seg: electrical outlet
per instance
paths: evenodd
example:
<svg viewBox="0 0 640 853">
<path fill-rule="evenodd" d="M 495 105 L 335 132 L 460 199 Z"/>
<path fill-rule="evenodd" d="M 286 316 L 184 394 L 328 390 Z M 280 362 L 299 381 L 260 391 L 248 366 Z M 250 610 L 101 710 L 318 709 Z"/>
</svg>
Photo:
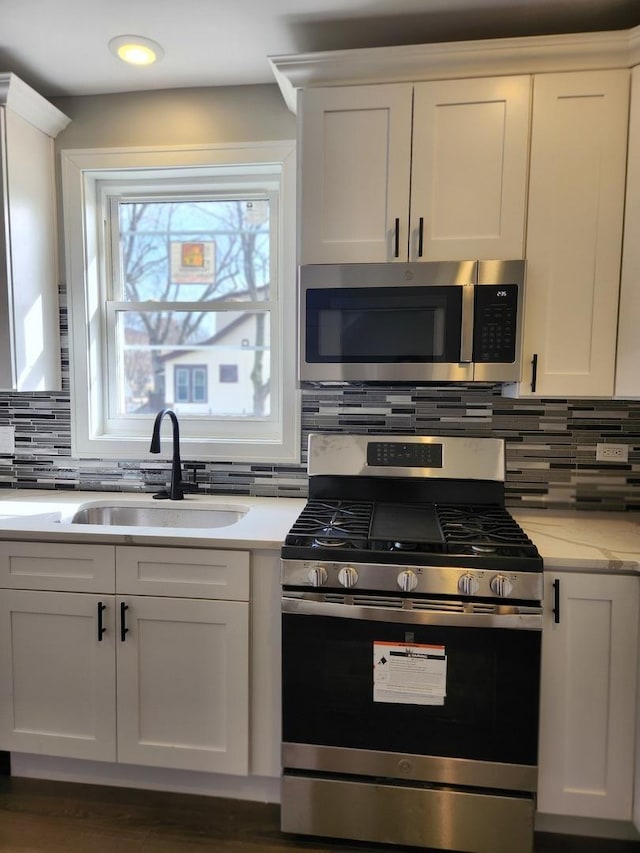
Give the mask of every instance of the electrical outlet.
<svg viewBox="0 0 640 853">
<path fill-rule="evenodd" d="M 624 444 L 602 443 L 596 443 L 596 461 L 624 463 L 628 461 L 628 445 Z"/>
</svg>

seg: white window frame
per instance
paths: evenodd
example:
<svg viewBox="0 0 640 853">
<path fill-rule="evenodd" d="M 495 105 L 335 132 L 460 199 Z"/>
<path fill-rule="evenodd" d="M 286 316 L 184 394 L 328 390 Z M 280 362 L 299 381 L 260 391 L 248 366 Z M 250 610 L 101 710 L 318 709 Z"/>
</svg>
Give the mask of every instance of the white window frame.
<svg viewBox="0 0 640 853">
<path fill-rule="evenodd" d="M 182 456 L 191 459 L 250 462 L 298 462 L 300 458 L 300 406 L 295 377 L 296 346 L 295 241 L 295 142 L 279 142 L 143 148 L 68 150 L 62 152 L 63 207 L 69 315 L 72 453 L 75 458 L 141 459 L 148 453 L 154 414 L 137 416 L 137 432 L 109 421 L 104 390 L 112 381 L 107 349 L 107 322 L 113 322 L 104 303 L 104 278 L 110 266 L 103 213 L 103 188 L 110 182 L 139 180 L 141 173 L 153 181 L 180 182 L 223 179 L 233 175 L 262 177 L 268 186 L 277 185 L 276 226 L 277 278 L 271 298 L 271 374 L 275 390 L 271 398 L 271 417 L 266 419 L 244 419 L 242 434 L 236 420 L 212 419 L 207 428 L 207 418 L 180 415 Z M 210 433 L 215 421 L 216 434 Z"/>
</svg>

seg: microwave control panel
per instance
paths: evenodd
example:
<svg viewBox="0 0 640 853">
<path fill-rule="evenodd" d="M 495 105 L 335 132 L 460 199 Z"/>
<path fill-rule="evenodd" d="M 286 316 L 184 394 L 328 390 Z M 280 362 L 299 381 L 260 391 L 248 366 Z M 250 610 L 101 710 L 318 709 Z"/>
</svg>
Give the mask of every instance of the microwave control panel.
<svg viewBox="0 0 640 853">
<path fill-rule="evenodd" d="M 473 350 L 473 361 L 477 363 L 513 363 L 516 357 L 518 285 L 514 284 L 505 285 L 481 285 L 475 287 Z"/>
</svg>

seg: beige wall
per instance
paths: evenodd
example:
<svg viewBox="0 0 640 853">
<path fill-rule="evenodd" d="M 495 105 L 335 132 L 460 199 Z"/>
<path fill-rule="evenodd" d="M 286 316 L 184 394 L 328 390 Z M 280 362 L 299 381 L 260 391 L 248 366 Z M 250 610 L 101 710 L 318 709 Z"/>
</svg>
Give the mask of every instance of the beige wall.
<svg viewBox="0 0 640 853">
<path fill-rule="evenodd" d="M 285 105 L 276 83 L 263 85 L 185 89 L 57 98 L 50 100 L 72 120 L 55 140 L 58 202 L 59 264 L 61 282 L 66 282 L 60 165 L 60 151 L 67 149 L 115 148 L 287 140 L 296 138 L 296 121 Z"/>
<path fill-rule="evenodd" d="M 197 144 L 295 139 L 296 133 L 295 117 L 288 110 L 275 84 L 213 88 L 181 89 L 51 99 L 72 121 L 56 140 L 56 152 L 65 149 Z"/>
</svg>

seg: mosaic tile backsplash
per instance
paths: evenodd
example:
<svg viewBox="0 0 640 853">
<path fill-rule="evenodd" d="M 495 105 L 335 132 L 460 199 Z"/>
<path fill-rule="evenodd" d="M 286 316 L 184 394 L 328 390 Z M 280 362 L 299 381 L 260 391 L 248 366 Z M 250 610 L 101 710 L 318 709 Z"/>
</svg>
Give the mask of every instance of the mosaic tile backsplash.
<svg viewBox="0 0 640 853">
<path fill-rule="evenodd" d="M 223 464 L 185 460 L 185 467 L 204 493 L 248 494 L 258 496 L 305 497 L 307 489 L 306 466 L 306 437 L 311 431 L 369 433 L 489 436 L 505 438 L 507 451 L 507 505 L 514 507 L 601 509 L 622 511 L 640 509 L 640 401 L 604 401 L 569 399 L 516 400 L 501 397 L 499 384 L 405 388 L 391 386 L 306 389 L 302 392 L 301 464 L 297 465 Z M 79 460 L 71 457 L 69 390 L 52 394 L 0 394 L 0 426 L 15 426 L 15 455 L 0 457 L 0 488 L 152 491 L 169 479 L 170 464 L 145 459 L 134 462 Z M 629 445 L 629 461 L 625 464 L 595 462 L 596 443 L 605 441 Z"/>
</svg>

